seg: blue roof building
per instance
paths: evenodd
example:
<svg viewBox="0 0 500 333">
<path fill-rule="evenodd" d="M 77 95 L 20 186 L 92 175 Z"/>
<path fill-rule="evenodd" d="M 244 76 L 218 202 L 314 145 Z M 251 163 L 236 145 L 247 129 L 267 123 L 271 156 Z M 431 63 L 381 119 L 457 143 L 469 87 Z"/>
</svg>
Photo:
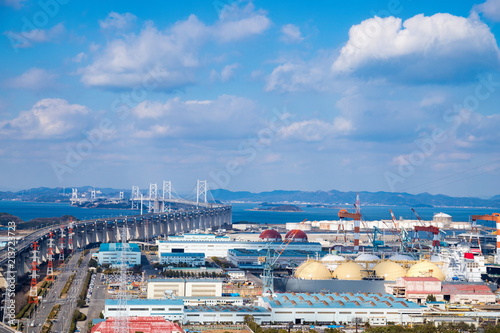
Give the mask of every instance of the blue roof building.
<svg viewBox="0 0 500 333">
<path fill-rule="evenodd" d="M 126 243 L 125 248 L 123 245 L 122 243 L 104 243 L 100 245 L 99 251 L 96 256 L 99 264 L 101 265 L 105 264 L 109 264 L 113 267 L 117 267 L 121 264 L 122 260 L 126 262 L 129 267 L 141 264 L 141 252 L 138 244 L 130 243 Z M 123 251 L 124 247 L 125 251 Z"/>
</svg>

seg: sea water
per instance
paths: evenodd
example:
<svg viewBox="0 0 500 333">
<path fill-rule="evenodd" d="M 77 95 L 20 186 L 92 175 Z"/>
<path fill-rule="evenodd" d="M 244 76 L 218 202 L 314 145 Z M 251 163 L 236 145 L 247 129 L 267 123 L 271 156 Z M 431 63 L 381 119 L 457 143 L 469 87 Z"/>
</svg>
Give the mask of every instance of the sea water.
<svg viewBox="0 0 500 333">
<path fill-rule="evenodd" d="M 65 215 L 71 215 L 81 220 L 132 215 L 139 215 L 139 210 L 92 208 L 83 208 L 71 206 L 67 203 L 47 203 L 12 201 L 0 201 L 0 211 L 17 216 L 26 221 L 39 217 L 57 217 Z M 283 224 L 287 222 L 300 222 L 306 219 L 310 221 L 333 220 L 338 220 L 338 213 L 339 207 L 333 208 L 299 206 L 303 212 L 284 212 L 251 210 L 259 205 L 255 203 L 234 203 L 233 208 L 233 222 L 245 221 L 249 223 L 270 224 Z M 441 212 L 451 215 L 453 221 L 470 221 L 470 216 L 488 214 L 500 211 L 500 209 L 460 207 L 423 207 L 415 209 L 423 220 L 432 220 L 433 214 Z M 372 220 L 391 219 L 389 208 L 393 211 L 397 219 L 417 219 L 409 207 L 395 206 L 362 206 L 361 210 L 364 220 Z M 342 207 L 352 211 L 353 207 Z M 494 225 L 486 223 L 486 225 L 494 227 Z"/>
</svg>

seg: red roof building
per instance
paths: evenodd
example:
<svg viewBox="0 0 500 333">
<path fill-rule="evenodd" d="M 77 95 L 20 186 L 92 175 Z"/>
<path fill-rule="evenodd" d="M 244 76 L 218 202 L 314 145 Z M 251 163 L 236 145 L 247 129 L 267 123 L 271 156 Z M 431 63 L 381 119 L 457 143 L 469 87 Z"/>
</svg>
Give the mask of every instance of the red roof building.
<svg viewBox="0 0 500 333">
<path fill-rule="evenodd" d="M 185 333 L 180 326 L 172 322 L 166 320 L 162 317 L 129 317 L 128 320 L 129 333 L 143 332 L 144 333 Z M 110 317 L 105 321 L 97 324 L 92 328 L 91 333 L 115 333 L 116 317 Z"/>
<path fill-rule="evenodd" d="M 445 300 L 451 303 L 469 304 L 486 303 L 496 303 L 495 295 L 487 285 L 475 284 L 444 284 L 442 287 L 442 291 Z"/>
<path fill-rule="evenodd" d="M 390 285 L 386 284 L 386 291 L 397 297 L 401 297 L 419 304 L 424 304 L 429 295 L 433 295 L 437 301 L 446 301 L 452 304 L 466 304 L 489 303 L 495 303 L 495 296 L 488 286 L 483 284 L 466 284 L 442 283 L 439 279 L 432 277 L 402 277 L 397 279 L 395 284 Z"/>
</svg>

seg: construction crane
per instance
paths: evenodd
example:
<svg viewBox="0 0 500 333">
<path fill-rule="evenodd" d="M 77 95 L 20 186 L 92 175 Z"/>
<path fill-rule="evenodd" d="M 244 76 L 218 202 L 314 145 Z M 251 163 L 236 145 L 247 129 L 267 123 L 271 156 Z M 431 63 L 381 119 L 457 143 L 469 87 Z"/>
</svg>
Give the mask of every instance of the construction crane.
<svg viewBox="0 0 500 333">
<path fill-rule="evenodd" d="M 276 250 L 271 250 L 271 243 L 269 243 L 266 255 L 264 258 L 258 259 L 263 262 L 262 287 L 263 285 L 262 296 L 269 296 L 274 294 L 274 276 L 273 272 L 274 270 L 274 266 L 280 257 L 284 252 L 290 243 L 292 242 L 295 235 L 298 231 L 298 229 L 295 229 L 288 238 L 285 239 Z M 304 219 L 299 225 L 304 224 L 308 219 Z"/>
<path fill-rule="evenodd" d="M 360 207 L 359 195 L 357 193 L 356 200 L 355 209 L 356 209 L 355 213 L 349 213 L 347 210 L 343 209 L 339 210 L 338 215 L 339 218 L 341 222 L 342 222 L 344 218 L 350 218 L 354 220 L 354 251 L 357 252 L 359 251 L 360 231 L 361 216 Z"/>
<path fill-rule="evenodd" d="M 493 213 L 490 215 L 472 215 L 471 218 L 474 224 L 477 220 L 490 221 L 492 221 L 496 223 L 496 252 L 495 261 L 498 265 L 500 262 L 500 213 Z"/>
<path fill-rule="evenodd" d="M 379 235 L 383 235 L 382 231 L 377 227 L 375 225 L 373 228 L 373 237 L 372 241 L 373 249 L 374 252 L 377 252 L 380 246 L 384 246 L 385 244 L 385 243 L 380 237 L 379 239 Z"/>
<path fill-rule="evenodd" d="M 436 252 L 439 251 L 440 245 L 440 236 L 441 232 L 439 228 L 434 226 L 427 226 L 429 227 L 421 226 L 415 226 L 414 229 L 415 234 L 414 239 L 419 239 L 418 234 L 418 232 L 426 232 L 431 233 L 433 234 L 433 238 L 431 248 L 432 252 Z"/>
</svg>

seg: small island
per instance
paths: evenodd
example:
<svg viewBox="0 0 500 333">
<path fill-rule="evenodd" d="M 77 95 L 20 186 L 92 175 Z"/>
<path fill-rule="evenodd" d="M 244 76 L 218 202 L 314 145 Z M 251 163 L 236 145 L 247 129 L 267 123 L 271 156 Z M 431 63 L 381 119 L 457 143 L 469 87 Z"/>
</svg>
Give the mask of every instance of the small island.
<svg viewBox="0 0 500 333">
<path fill-rule="evenodd" d="M 265 208 L 263 207 L 257 207 L 251 210 L 258 211 L 265 211 L 284 212 L 300 212 L 304 211 L 299 207 L 294 205 L 273 205 L 270 207 Z"/>
</svg>

